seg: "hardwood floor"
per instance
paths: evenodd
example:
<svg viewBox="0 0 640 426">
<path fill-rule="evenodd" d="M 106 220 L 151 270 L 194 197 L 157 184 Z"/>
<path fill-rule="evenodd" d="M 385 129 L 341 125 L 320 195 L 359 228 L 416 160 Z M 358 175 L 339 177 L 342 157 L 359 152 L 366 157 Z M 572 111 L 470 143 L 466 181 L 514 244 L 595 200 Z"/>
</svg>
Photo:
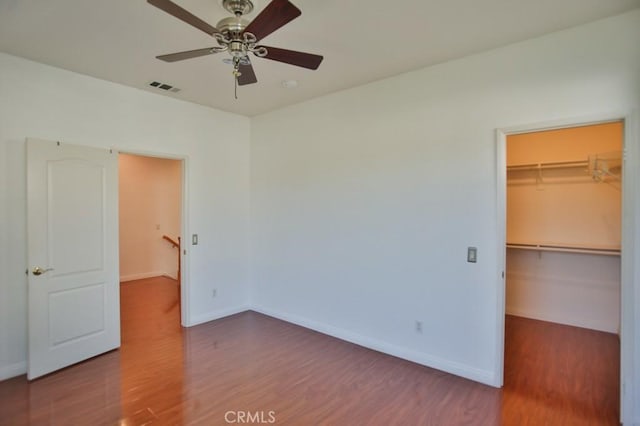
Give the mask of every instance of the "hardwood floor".
<svg viewBox="0 0 640 426">
<path fill-rule="evenodd" d="M 253 312 L 247 312 L 187 329 L 179 327 L 176 283 L 165 279 L 150 279 L 122 284 L 122 348 L 29 383 L 24 376 L 0 382 L 0 425 L 181 425 L 215 425 L 251 423 L 298 425 L 618 425 L 618 374 L 619 344 L 615 335 L 513 317 L 507 317 L 505 388 L 496 389 L 376 352 Z"/>
<path fill-rule="evenodd" d="M 502 419 L 504 424 L 512 425 L 619 425 L 619 339 L 613 334 L 517 317 L 507 316 L 505 333 L 506 340 Z"/>
</svg>

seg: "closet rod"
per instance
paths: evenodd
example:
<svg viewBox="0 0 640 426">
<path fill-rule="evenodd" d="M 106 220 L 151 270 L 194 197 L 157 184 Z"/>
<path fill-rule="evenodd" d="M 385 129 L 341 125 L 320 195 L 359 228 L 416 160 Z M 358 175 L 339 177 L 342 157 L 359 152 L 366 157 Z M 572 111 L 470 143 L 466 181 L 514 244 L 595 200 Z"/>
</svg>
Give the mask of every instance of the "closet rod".
<svg viewBox="0 0 640 426">
<path fill-rule="evenodd" d="M 535 163 L 530 163 L 526 164 L 506 166 L 508 171 L 523 170 L 527 170 L 550 169 L 555 168 L 580 167 L 589 168 L 589 162 L 584 160 L 579 161 L 565 161 L 557 162 Z"/>
<path fill-rule="evenodd" d="M 506 247 L 509 248 L 516 249 L 540 251 L 573 253 L 606 255 L 613 256 L 620 256 L 621 252 L 620 249 L 614 249 L 596 248 L 561 245 L 526 244 L 513 244 L 507 243 Z"/>
</svg>

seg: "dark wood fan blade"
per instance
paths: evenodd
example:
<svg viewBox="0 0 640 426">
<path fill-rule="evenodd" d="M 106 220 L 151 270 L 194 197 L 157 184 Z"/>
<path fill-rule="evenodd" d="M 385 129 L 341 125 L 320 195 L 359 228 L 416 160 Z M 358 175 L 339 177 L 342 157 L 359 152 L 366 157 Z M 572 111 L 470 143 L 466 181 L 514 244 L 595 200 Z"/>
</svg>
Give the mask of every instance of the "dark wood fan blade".
<svg viewBox="0 0 640 426">
<path fill-rule="evenodd" d="M 237 79 L 239 85 L 246 85 L 250 84 L 257 83 L 257 78 L 254 71 L 253 67 L 250 63 L 246 65 L 240 65 L 239 70 L 241 74 Z"/>
<path fill-rule="evenodd" d="M 273 0 L 247 27 L 244 31 L 254 34 L 258 40 L 260 40 L 286 24 L 301 15 L 301 11 L 295 6 L 287 0 Z"/>
<path fill-rule="evenodd" d="M 210 35 L 220 32 L 217 29 L 169 0 L 146 0 L 152 5 L 181 20 Z"/>
<path fill-rule="evenodd" d="M 265 58 L 314 70 L 318 68 L 323 59 L 323 56 L 296 51 L 266 46 L 260 46 L 266 48 L 268 52 Z"/>
<path fill-rule="evenodd" d="M 157 56 L 156 58 L 162 60 L 166 62 L 174 62 L 183 60 L 207 55 L 217 53 L 213 48 L 205 48 L 201 49 L 193 50 Z"/>
</svg>

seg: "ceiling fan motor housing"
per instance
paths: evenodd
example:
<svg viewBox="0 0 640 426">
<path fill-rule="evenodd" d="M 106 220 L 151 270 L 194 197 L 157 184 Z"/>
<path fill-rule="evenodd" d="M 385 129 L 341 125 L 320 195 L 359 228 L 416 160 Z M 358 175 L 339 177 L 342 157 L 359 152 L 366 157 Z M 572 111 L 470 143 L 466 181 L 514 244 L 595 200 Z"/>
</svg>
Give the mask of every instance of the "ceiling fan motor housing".
<svg viewBox="0 0 640 426">
<path fill-rule="evenodd" d="M 228 37 L 232 39 L 234 35 L 239 35 L 249 25 L 249 21 L 238 16 L 239 17 L 231 17 L 225 18 L 218 22 L 216 26 L 219 31 L 224 34 Z"/>
</svg>

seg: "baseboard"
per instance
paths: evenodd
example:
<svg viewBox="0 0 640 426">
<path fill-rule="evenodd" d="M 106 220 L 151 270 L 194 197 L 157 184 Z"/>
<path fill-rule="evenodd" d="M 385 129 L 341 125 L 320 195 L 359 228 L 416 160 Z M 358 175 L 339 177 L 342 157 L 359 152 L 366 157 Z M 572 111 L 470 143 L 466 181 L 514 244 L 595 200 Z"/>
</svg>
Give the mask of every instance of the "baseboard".
<svg viewBox="0 0 640 426">
<path fill-rule="evenodd" d="M 27 370 L 27 361 L 21 362 L 2 367 L 0 369 L 0 381 L 25 374 L 26 374 Z"/>
<path fill-rule="evenodd" d="M 120 282 L 124 282 L 143 279 L 156 277 L 165 276 L 172 279 L 176 279 L 177 278 L 168 273 L 164 272 L 148 272 L 145 273 L 132 274 L 120 277 Z"/>
<path fill-rule="evenodd" d="M 200 324 L 212 321 L 232 315 L 236 314 L 250 310 L 249 305 L 241 305 L 236 307 L 215 311 L 204 314 L 193 316 L 191 318 L 186 325 L 188 327 L 194 326 Z"/>
<path fill-rule="evenodd" d="M 167 273 L 162 273 L 161 276 L 174 280 L 176 280 L 178 279 L 177 276 Z"/>
<path fill-rule="evenodd" d="M 444 359 L 439 357 L 405 348 L 325 324 L 294 315 L 280 312 L 261 306 L 253 305 L 251 310 L 331 336 L 352 343 L 380 352 L 459 376 L 494 387 L 498 387 L 494 372 L 475 368 L 468 365 Z"/>
<path fill-rule="evenodd" d="M 563 317 L 545 314 L 541 314 L 537 312 L 533 312 L 525 310 L 520 310 L 516 308 L 506 307 L 506 314 L 521 317 L 537 320 L 550 322 L 583 328 L 615 334 L 619 334 L 619 331 L 617 327 L 610 327 L 598 321 L 579 319 L 570 319 Z"/>
<path fill-rule="evenodd" d="M 497 386 L 493 372 L 479 369 L 424 353 L 415 351 L 364 336 L 342 329 L 294 315 L 280 312 L 260 306 L 241 305 L 236 307 L 212 312 L 192 317 L 187 326 L 193 326 L 251 310 L 288 322 L 346 341 L 380 352 L 443 371 L 491 386 Z M 13 377 L 25 374 L 27 370 L 27 363 L 25 361 L 0 368 L 0 381 Z"/>
</svg>

